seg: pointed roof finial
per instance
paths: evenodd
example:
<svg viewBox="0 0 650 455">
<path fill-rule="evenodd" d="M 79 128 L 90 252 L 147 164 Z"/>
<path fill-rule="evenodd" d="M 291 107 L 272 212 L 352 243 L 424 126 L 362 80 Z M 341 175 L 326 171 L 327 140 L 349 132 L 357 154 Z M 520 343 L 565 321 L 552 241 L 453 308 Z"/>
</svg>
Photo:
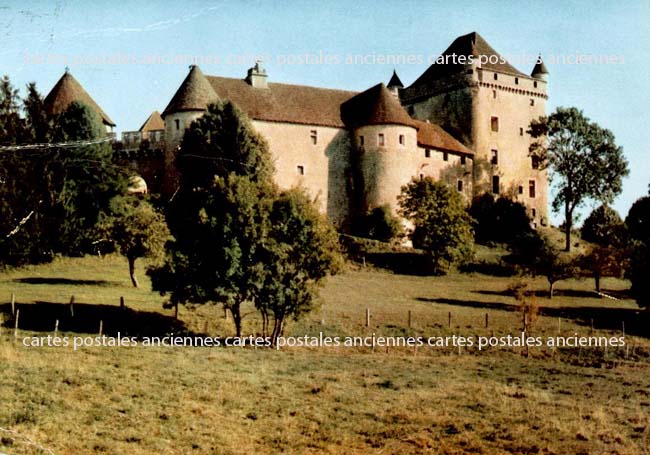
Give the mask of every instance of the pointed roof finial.
<svg viewBox="0 0 650 455">
<path fill-rule="evenodd" d="M 65 68 L 65 74 L 68 74 L 69 72 L 69 68 L 67 65 Z"/>
<path fill-rule="evenodd" d="M 395 69 L 394 68 L 393 74 L 390 80 L 387 85 L 387 88 L 393 88 L 395 87 L 400 88 L 404 88 L 404 86 L 402 82 L 398 76 Z"/>
<path fill-rule="evenodd" d="M 535 65 L 531 73 L 531 76 L 535 78 L 545 80 L 545 79 L 549 73 L 548 70 L 543 62 L 541 54 L 539 54 Z"/>
</svg>

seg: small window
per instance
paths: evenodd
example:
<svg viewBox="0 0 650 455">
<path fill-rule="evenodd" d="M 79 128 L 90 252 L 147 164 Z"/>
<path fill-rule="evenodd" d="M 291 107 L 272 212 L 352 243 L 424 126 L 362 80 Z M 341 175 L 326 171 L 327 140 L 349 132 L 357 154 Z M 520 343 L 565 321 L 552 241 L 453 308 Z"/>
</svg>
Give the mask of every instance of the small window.
<svg viewBox="0 0 650 455">
<path fill-rule="evenodd" d="M 518 77 L 515 77 L 514 81 L 515 83 L 515 85 L 518 85 L 519 84 L 519 80 Z"/>
<path fill-rule="evenodd" d="M 537 88 L 538 86 L 538 85 L 537 81 L 534 81 L 534 88 Z"/>
<path fill-rule="evenodd" d="M 530 180 L 529 183 L 529 197 L 531 198 L 535 198 L 535 182 L 534 180 Z"/>
<path fill-rule="evenodd" d="M 498 74 L 494 73 L 493 75 L 493 79 L 496 80 L 498 80 Z"/>
<path fill-rule="evenodd" d="M 522 136 L 524 135 L 524 130 L 521 126 L 519 129 L 519 135 Z"/>
<path fill-rule="evenodd" d="M 534 106 L 535 105 L 535 101 L 534 99 L 530 99 L 530 106 Z"/>
<path fill-rule="evenodd" d="M 424 179 L 424 174 L 420 174 L 419 176 L 421 181 L 422 180 Z"/>
<path fill-rule="evenodd" d="M 448 154 L 447 152 L 443 152 L 443 161 L 448 161 Z"/>
<path fill-rule="evenodd" d="M 534 208 L 532 208 L 531 214 L 532 212 L 532 217 L 535 218 L 536 216 L 536 209 Z"/>
<path fill-rule="evenodd" d="M 465 155 L 461 155 L 460 159 L 460 163 L 461 165 L 465 165 L 466 163 L 466 157 Z"/>
<path fill-rule="evenodd" d="M 180 121 L 179 119 L 175 119 L 175 122 L 176 130 L 179 130 L 180 128 Z"/>
<path fill-rule="evenodd" d="M 385 146 L 385 138 L 384 134 L 380 133 L 378 135 L 378 146 Z"/>
<path fill-rule="evenodd" d="M 492 165 L 498 165 L 498 151 L 494 149 L 492 150 L 491 151 L 491 161 L 490 161 Z"/>
<path fill-rule="evenodd" d="M 492 93 L 493 95 L 493 99 L 496 99 L 497 97 L 497 91 L 495 90 L 494 89 Z"/>
<path fill-rule="evenodd" d="M 399 135 L 399 144 L 403 146 L 404 144 L 405 146 L 405 136 L 403 135 Z"/>
<path fill-rule="evenodd" d="M 317 130 L 311 130 L 310 133 L 311 140 L 313 145 L 316 145 L 317 143 Z"/>
<path fill-rule="evenodd" d="M 463 190 L 463 182 L 462 180 L 458 180 L 457 183 L 457 188 L 459 192 L 462 192 Z"/>
<path fill-rule="evenodd" d="M 299 175 L 304 175 L 304 166 L 300 165 L 297 166 L 297 171 Z"/>
<path fill-rule="evenodd" d="M 492 193 L 495 194 L 499 194 L 500 186 L 499 176 L 496 175 L 492 177 Z"/>
<path fill-rule="evenodd" d="M 362 135 L 360 136 L 359 137 L 359 144 L 360 146 L 364 146 L 365 140 L 363 135 Z"/>
<path fill-rule="evenodd" d="M 518 194 L 522 195 L 524 190 L 523 186 L 521 184 L 518 188 Z"/>
<path fill-rule="evenodd" d="M 425 156 L 426 158 L 430 158 L 431 156 L 431 150 L 429 149 L 425 149 Z"/>
<path fill-rule="evenodd" d="M 531 157 L 531 165 L 532 169 L 539 169 L 539 157 L 534 155 L 532 156 Z"/>
<path fill-rule="evenodd" d="M 499 121 L 498 117 L 491 117 L 491 131 L 496 132 L 498 132 L 499 128 Z"/>
</svg>

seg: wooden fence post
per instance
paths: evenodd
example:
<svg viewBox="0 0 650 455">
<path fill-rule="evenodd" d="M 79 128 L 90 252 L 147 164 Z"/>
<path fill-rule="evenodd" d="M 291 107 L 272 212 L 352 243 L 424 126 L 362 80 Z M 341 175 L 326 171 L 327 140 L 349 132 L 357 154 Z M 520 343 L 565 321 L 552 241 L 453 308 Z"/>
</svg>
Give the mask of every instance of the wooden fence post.
<svg viewBox="0 0 650 455">
<path fill-rule="evenodd" d="M 121 310 L 125 310 L 126 306 L 125 308 L 125 301 L 123 296 L 120 296 L 120 308 Z"/>
<path fill-rule="evenodd" d="M 58 334 L 59 324 L 59 320 L 57 319 L 55 320 L 54 335 L 56 336 Z"/>
<path fill-rule="evenodd" d="M 489 326 L 489 315 L 486 311 L 485 318 L 485 328 L 487 329 Z"/>
<path fill-rule="evenodd" d="M 412 314 L 411 310 L 408 310 L 408 327 L 409 329 L 412 328 Z"/>
<path fill-rule="evenodd" d="M 99 327 L 99 333 L 98 333 L 100 337 L 102 336 L 103 332 L 103 320 L 100 320 Z"/>
<path fill-rule="evenodd" d="M 73 319 L 74 316 L 74 303 L 75 299 L 73 294 L 70 299 L 69 307 L 70 311 L 70 314 Z"/>
<path fill-rule="evenodd" d="M 369 327 L 370 325 L 370 309 L 368 308 L 366 308 L 366 327 Z"/>
<path fill-rule="evenodd" d="M 14 335 L 14 339 L 17 339 L 18 335 L 19 319 L 20 311 L 18 308 L 16 311 L 15 320 Z"/>
<path fill-rule="evenodd" d="M 16 312 L 15 305 L 15 293 L 12 293 L 11 296 L 11 311 L 12 317 L 15 317 Z"/>
<path fill-rule="evenodd" d="M 451 329 L 452 323 L 452 315 L 451 310 L 448 314 L 448 328 Z"/>
</svg>

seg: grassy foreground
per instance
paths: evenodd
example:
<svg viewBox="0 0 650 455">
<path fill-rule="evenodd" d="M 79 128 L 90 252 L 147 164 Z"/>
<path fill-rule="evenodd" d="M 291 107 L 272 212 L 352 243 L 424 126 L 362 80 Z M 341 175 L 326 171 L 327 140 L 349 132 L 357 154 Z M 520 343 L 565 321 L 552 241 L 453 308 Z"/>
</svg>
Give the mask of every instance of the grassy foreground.
<svg viewBox="0 0 650 455">
<path fill-rule="evenodd" d="M 151 292 L 145 279 L 141 289 L 130 288 L 126 262 L 117 257 L 56 260 L 53 264 L 0 274 L 0 313 L 5 321 L 0 340 L 0 452 L 74 454 L 97 453 L 121 454 L 378 453 L 412 454 L 429 453 L 585 453 L 644 454 L 650 445 L 650 353 L 647 316 L 625 297 L 626 282 L 606 279 L 604 289 L 621 300 L 602 299 L 592 293 L 590 281 L 569 281 L 558 284 L 558 296 L 551 301 L 543 297 L 545 282 L 533 279 L 540 314 L 529 331 L 534 335 L 589 335 L 620 336 L 624 328 L 628 349 L 566 349 L 532 348 L 526 358 L 520 348 L 467 349 L 447 348 L 323 348 L 271 350 L 246 348 L 97 347 L 74 350 L 70 347 L 23 347 L 22 338 L 52 334 L 58 318 L 62 337 L 96 334 L 101 320 L 105 334 L 162 335 L 170 331 L 214 335 L 231 335 L 232 325 L 219 307 L 180 308 L 178 323 L 170 310 L 162 310 L 163 298 Z M 288 335 L 358 336 L 375 334 L 397 336 L 483 336 L 519 334 L 522 318 L 507 290 L 513 279 L 461 273 L 439 278 L 398 275 L 370 269 L 352 269 L 329 280 L 321 295 L 322 308 L 288 327 Z M 18 337 L 15 341 L 9 299 L 14 292 L 21 314 Z M 256 333 L 260 325 L 253 313 L 246 318 L 245 333 Z M 370 310 L 371 327 L 365 327 L 365 309 Z M 74 318 L 67 302 L 75 295 Z M 121 295 L 128 309 L 118 308 Z"/>
</svg>

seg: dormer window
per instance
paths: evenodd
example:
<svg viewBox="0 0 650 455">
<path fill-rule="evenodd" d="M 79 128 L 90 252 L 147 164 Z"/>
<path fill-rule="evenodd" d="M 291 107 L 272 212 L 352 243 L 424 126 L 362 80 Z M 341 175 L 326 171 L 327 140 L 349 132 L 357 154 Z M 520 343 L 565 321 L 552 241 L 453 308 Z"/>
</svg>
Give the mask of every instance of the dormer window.
<svg viewBox="0 0 650 455">
<path fill-rule="evenodd" d="M 317 144 L 317 130 L 311 130 L 310 132 L 310 136 L 312 144 L 315 145 Z"/>
<path fill-rule="evenodd" d="M 378 146 L 382 147 L 385 146 L 385 137 L 383 133 L 379 133 L 378 136 Z"/>
</svg>

